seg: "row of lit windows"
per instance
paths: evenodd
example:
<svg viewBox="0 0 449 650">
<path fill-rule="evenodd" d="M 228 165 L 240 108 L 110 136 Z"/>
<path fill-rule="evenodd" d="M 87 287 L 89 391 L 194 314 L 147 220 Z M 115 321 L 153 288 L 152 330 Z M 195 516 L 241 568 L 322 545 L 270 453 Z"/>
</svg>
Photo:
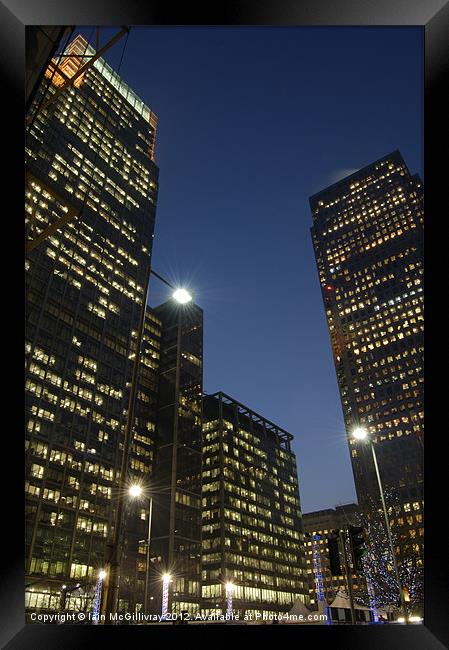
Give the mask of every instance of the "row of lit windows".
<svg viewBox="0 0 449 650">
<path fill-rule="evenodd" d="M 85 143 L 89 143 L 89 147 L 95 150 L 115 172 L 119 174 L 128 185 L 134 186 L 135 190 L 154 204 L 154 199 L 151 195 L 152 189 L 157 186 L 153 181 L 146 183 L 148 171 L 136 160 L 130 155 L 124 145 L 112 135 L 105 125 L 92 118 L 92 122 L 89 121 L 89 115 L 86 110 L 81 116 L 75 109 L 70 109 L 70 118 L 65 110 L 54 112 L 58 120 L 68 129 L 76 132 L 77 136 Z M 129 172 L 132 164 L 133 170 L 137 175 L 138 184 L 129 179 Z M 119 195 L 124 194 L 116 185 L 116 191 L 104 188 L 117 198 L 117 191 Z M 139 205 L 127 194 L 125 199 L 130 202 L 138 209 Z M 121 163 L 126 173 L 116 164 L 114 162 Z M 81 159 L 82 154 L 75 150 Z M 139 178 L 139 175 L 143 176 L 144 180 Z M 92 146 L 93 141 L 97 146 Z M 150 194 L 147 190 L 151 187 Z M 102 172 L 99 173 L 104 176 Z"/>
<path fill-rule="evenodd" d="M 87 273 L 84 269 L 70 261 L 71 260 L 64 255 L 60 254 L 58 255 L 56 251 L 48 247 L 46 250 L 47 255 L 53 259 L 55 259 L 67 266 L 70 271 L 74 272 L 82 278 L 90 282 L 101 290 L 106 289 L 105 293 L 109 294 L 109 289 L 108 289 L 89 273 Z M 141 302 L 141 297 L 136 295 L 133 291 L 129 291 L 121 284 L 113 279 L 110 283 L 113 287 L 129 298 L 140 304 Z M 75 253 L 72 253 L 69 257 L 82 260 L 81 264 L 85 265 L 86 261 Z M 77 288 L 81 288 L 81 286 L 78 282 Z M 69 249 L 65 249 L 66 253 Z M 94 270 L 98 272 L 98 268 Z"/>
<path fill-rule="evenodd" d="M 318 206 L 325 209 L 342 202 L 346 202 L 351 195 L 361 199 L 361 192 L 382 180 L 387 179 L 390 175 L 394 177 L 397 173 L 401 176 L 405 176 L 405 170 L 403 166 L 396 167 L 393 163 L 387 160 L 379 163 L 374 166 L 373 176 L 368 176 L 358 181 L 354 181 L 352 185 L 349 186 L 349 194 L 344 193 L 340 196 L 334 198 L 326 204 L 323 199 L 318 201 Z M 344 188 L 343 192 L 348 192 L 348 188 Z M 383 169 L 381 168 L 386 166 L 389 171 Z M 364 192 L 364 196 L 368 193 Z M 320 212 L 318 208 L 316 212 Z"/>
<path fill-rule="evenodd" d="M 84 381 L 88 383 L 95 384 L 97 391 L 100 391 L 112 398 L 117 400 L 121 400 L 123 395 L 122 391 L 101 383 L 96 383 L 95 377 L 83 371 L 76 369 L 74 373 L 77 379 Z M 47 371 L 36 364 L 31 363 L 29 367 L 29 372 L 49 381 L 58 386 L 62 386 L 62 379 L 55 373 Z M 52 403 L 56 403 L 56 396 L 52 394 L 45 388 L 40 385 L 28 380 L 25 386 L 27 390 L 40 396 L 41 394 Z M 70 385 L 68 381 L 64 380 L 64 390 L 72 393 L 76 396 L 91 400 L 93 396 L 91 392 L 74 384 Z M 70 398 L 60 398 L 60 406 L 65 400 Z M 96 397 L 96 402 L 102 404 L 102 399 Z"/>
<path fill-rule="evenodd" d="M 377 223 L 376 226 L 369 222 L 366 228 L 362 224 L 358 224 L 358 227 L 353 227 L 349 233 L 342 234 L 340 238 L 328 241 L 327 244 L 331 244 L 333 248 L 326 248 L 326 254 L 327 260 L 331 265 L 331 274 L 333 271 L 333 267 L 344 261 L 347 261 L 350 257 L 349 253 L 357 253 L 366 251 L 403 234 L 405 232 L 416 227 L 410 211 L 400 217 L 393 215 L 388 209 L 389 228 L 385 227 L 378 231 L 374 232 L 374 227 L 382 227 L 383 223 Z"/>
</svg>

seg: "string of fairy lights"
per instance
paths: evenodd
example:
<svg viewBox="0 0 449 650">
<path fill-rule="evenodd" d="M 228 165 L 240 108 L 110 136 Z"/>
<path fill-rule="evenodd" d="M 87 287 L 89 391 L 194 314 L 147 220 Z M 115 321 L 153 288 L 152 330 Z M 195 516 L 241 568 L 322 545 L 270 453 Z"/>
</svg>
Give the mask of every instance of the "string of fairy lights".
<svg viewBox="0 0 449 650">
<path fill-rule="evenodd" d="M 390 546 L 382 515 L 374 501 L 372 503 L 370 518 L 360 515 L 359 522 L 366 530 L 368 543 L 366 551 L 362 559 L 363 572 L 367 581 L 367 593 L 359 592 L 358 599 L 365 605 L 376 610 L 390 606 L 400 607 L 400 603 L 397 580 L 394 572 Z M 412 553 L 398 561 L 398 566 L 401 583 L 406 592 L 406 601 L 409 611 L 413 610 L 414 605 L 422 601 L 423 589 L 423 572 L 417 553 Z M 399 500 L 395 491 L 390 489 L 385 491 L 386 506 L 396 512 L 399 508 Z M 397 533 L 393 529 L 392 533 L 394 546 L 398 545 Z"/>
</svg>

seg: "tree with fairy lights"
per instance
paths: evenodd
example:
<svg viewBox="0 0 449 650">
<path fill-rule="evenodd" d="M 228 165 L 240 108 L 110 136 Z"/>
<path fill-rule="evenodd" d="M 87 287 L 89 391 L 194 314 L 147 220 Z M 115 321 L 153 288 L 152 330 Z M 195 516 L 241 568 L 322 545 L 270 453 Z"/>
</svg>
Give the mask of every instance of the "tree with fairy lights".
<svg viewBox="0 0 449 650">
<path fill-rule="evenodd" d="M 363 527 L 366 533 L 367 545 L 366 551 L 362 559 L 363 573 L 371 586 L 371 595 L 368 591 L 358 593 L 359 600 L 365 605 L 378 608 L 389 606 L 400 607 L 399 589 L 393 567 L 391 552 L 382 509 L 379 504 L 370 498 L 371 504 L 369 516 L 363 514 L 359 516 L 359 525 Z M 421 611 L 423 599 L 423 578 L 422 559 L 419 554 L 414 551 L 402 557 L 397 557 L 399 576 L 406 595 L 406 601 L 409 612 Z M 397 518 L 400 511 L 399 500 L 395 491 L 388 489 L 385 493 L 386 506 L 390 516 Z M 393 547 L 398 546 L 398 533 L 392 526 Z"/>
</svg>

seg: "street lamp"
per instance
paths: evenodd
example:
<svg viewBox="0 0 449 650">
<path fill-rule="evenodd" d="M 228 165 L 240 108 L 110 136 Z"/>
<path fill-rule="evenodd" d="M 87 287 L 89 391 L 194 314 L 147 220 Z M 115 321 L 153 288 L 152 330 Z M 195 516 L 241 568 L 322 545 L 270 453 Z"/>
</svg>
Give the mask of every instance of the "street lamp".
<svg viewBox="0 0 449 650">
<path fill-rule="evenodd" d="M 370 446 L 372 453 L 381 499 L 389 543 L 392 556 L 392 560 L 400 595 L 401 604 L 404 615 L 404 622 L 408 624 L 408 614 L 401 582 L 397 565 L 391 530 L 385 500 L 383 488 L 382 484 L 374 445 L 366 429 L 362 427 L 358 427 L 353 430 L 352 435 L 356 440 L 362 441 L 367 440 Z"/>
<path fill-rule="evenodd" d="M 141 486 L 137 484 L 134 484 L 129 487 L 128 492 L 129 496 L 133 498 L 138 498 L 142 496 L 143 490 Z"/>
<path fill-rule="evenodd" d="M 361 427 L 358 427 L 353 430 L 352 435 L 355 439 L 359 440 L 363 440 L 367 438 L 368 434 L 367 430 Z"/>
<path fill-rule="evenodd" d="M 192 296 L 186 289 L 182 288 L 177 288 L 172 295 L 175 301 L 181 304 L 185 304 L 191 301 L 192 301 Z"/>
<path fill-rule="evenodd" d="M 191 293 L 184 288 L 180 287 L 176 287 L 152 269 L 151 269 L 150 273 L 156 277 L 166 285 L 173 290 L 172 296 L 175 301 L 181 304 L 185 304 L 193 300 Z"/>
<path fill-rule="evenodd" d="M 148 614 L 148 599 L 149 577 L 150 552 L 151 534 L 152 518 L 153 500 L 152 496 L 148 496 L 149 504 L 148 527 L 146 545 L 146 563 L 145 578 L 144 601 L 144 612 Z M 137 484 L 132 484 L 128 490 L 128 494 L 133 498 L 140 498 L 144 493 L 143 487 Z"/>
</svg>

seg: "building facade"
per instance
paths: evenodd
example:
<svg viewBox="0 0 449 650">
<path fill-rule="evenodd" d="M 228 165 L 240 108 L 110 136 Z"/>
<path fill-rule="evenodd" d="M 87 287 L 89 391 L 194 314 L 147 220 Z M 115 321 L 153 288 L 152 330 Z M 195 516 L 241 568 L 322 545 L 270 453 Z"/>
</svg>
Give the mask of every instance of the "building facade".
<svg viewBox="0 0 449 650">
<path fill-rule="evenodd" d="M 334 538 L 342 531 L 347 530 L 348 526 L 360 526 L 359 507 L 355 504 L 347 504 L 342 506 L 338 506 L 334 509 L 327 509 L 303 514 L 302 520 L 306 549 L 305 553 L 306 559 L 306 567 L 309 584 L 310 606 L 317 606 L 317 566 L 321 573 L 322 586 L 326 602 L 330 604 L 341 590 L 348 593 L 348 587 L 343 553 L 341 548 L 338 548 L 338 553 L 341 573 L 333 575 L 330 568 L 329 539 Z M 359 592 L 364 594 L 367 590 L 365 577 L 359 573 L 351 572 L 353 592 L 356 598 Z M 315 554 L 319 554 L 319 562 L 314 562 Z M 348 561 L 350 564 L 350 551 L 348 547 Z"/>
<path fill-rule="evenodd" d="M 359 505 L 368 514 L 379 502 L 379 490 L 369 446 L 353 439 L 351 433 L 358 425 L 366 428 L 375 447 L 390 514 L 397 552 L 402 559 L 413 557 L 422 562 L 423 530 L 423 188 L 419 177 L 410 173 L 400 153 L 395 151 L 309 198 L 313 219 L 311 231 L 339 387 Z"/>
<path fill-rule="evenodd" d="M 304 540 L 301 531 L 301 515 L 295 454 L 291 450 L 292 435 L 220 391 L 203 399 L 202 575 L 202 610 L 209 614 L 219 611 L 226 613 L 226 582 L 232 582 L 232 607 L 234 613 L 253 615 L 264 612 L 286 612 L 298 598 L 308 604 L 308 590 L 304 562 Z"/>
<path fill-rule="evenodd" d="M 26 477 L 26 609 L 59 609 L 62 585 L 71 589 L 69 599 L 75 608 L 87 607 L 93 596 L 99 570 L 104 566 L 106 547 L 112 533 L 132 367 L 136 352 L 136 335 L 146 300 L 145 289 L 149 274 L 158 186 L 158 168 L 154 161 L 156 116 L 100 57 L 74 83 L 62 88 L 94 52 L 80 35 L 70 43 L 58 73 L 51 64 L 30 108 L 26 137 Z M 130 475 L 145 482 L 152 470 L 156 407 L 148 408 L 148 399 L 154 400 L 154 378 L 159 364 L 160 323 L 156 318 L 147 334 L 149 374 L 137 400 L 134 441 L 130 455 Z M 126 561 L 133 567 L 122 581 L 121 604 L 124 609 L 142 601 L 144 569 L 136 541 L 145 537 L 144 514 L 130 506 L 125 519 L 138 529 L 134 542 L 124 541 Z"/>
<path fill-rule="evenodd" d="M 163 325 L 153 309 L 147 306 L 146 311 L 139 358 L 138 386 L 134 408 L 134 418 L 135 424 L 131 442 L 128 464 L 128 485 L 141 485 L 147 497 L 150 493 L 150 487 L 153 480 L 158 441 L 157 432 L 157 414 L 158 406 L 161 348 Z M 140 499 L 127 499 L 124 516 L 120 568 L 119 610 L 133 612 L 144 608 L 145 582 L 149 579 L 150 563 L 147 569 L 147 555 L 148 527 L 152 525 L 153 515 L 150 511 L 150 501 L 144 497 Z M 139 333 L 133 329 L 131 335 L 134 341 Z"/>
<path fill-rule="evenodd" d="M 149 575 L 152 610 L 161 613 L 162 575 L 169 574 L 171 578 L 168 595 L 171 612 L 187 611 L 191 614 L 198 613 L 201 590 L 200 582 L 201 536 L 201 482 L 202 436 L 203 346 L 203 312 L 196 304 L 182 305 L 169 301 L 154 309 L 154 313 L 162 324 L 159 388 L 157 405 L 156 450 L 154 471 L 151 481 L 154 504 L 151 550 L 153 561 L 152 571 Z"/>
</svg>

